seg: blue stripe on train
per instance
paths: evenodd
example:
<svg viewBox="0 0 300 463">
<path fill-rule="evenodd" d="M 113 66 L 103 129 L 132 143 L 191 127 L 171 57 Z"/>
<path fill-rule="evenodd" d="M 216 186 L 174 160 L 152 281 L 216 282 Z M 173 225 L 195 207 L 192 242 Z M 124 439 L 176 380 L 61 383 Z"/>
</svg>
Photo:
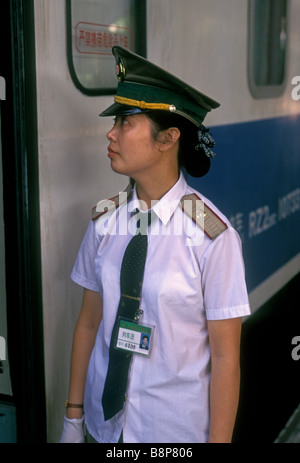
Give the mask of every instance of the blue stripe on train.
<svg viewBox="0 0 300 463">
<path fill-rule="evenodd" d="M 215 151 L 217 155 L 207 176 L 199 179 L 189 177 L 188 183 L 206 196 L 230 219 L 242 238 L 248 290 L 252 290 L 296 255 L 300 250 L 300 115 L 212 127 L 211 132 L 216 141 Z"/>
</svg>

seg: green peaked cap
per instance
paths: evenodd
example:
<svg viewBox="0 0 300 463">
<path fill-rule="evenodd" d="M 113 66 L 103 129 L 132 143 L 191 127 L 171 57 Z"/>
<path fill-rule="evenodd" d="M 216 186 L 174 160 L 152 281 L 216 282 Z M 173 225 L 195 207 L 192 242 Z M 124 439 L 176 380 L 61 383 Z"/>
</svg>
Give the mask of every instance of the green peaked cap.
<svg viewBox="0 0 300 463">
<path fill-rule="evenodd" d="M 118 80 L 118 85 L 116 94 L 114 98 L 114 104 L 109 107 L 100 114 L 101 117 L 131 114 L 156 110 L 163 110 L 172 112 L 181 115 L 198 126 L 200 126 L 208 112 L 220 106 L 219 103 L 200 92 L 170 73 L 140 56 L 122 47 L 116 46 L 111 49 L 116 61 L 116 73 Z"/>
</svg>

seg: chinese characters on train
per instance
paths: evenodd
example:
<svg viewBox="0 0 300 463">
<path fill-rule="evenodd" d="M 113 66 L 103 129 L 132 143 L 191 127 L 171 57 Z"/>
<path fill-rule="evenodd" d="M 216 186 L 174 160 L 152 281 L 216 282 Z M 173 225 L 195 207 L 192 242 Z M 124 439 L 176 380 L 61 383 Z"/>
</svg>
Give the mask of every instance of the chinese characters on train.
<svg viewBox="0 0 300 463">
<path fill-rule="evenodd" d="M 131 48 L 131 34 L 129 29 L 124 27 L 94 24 L 79 22 L 75 28 L 75 47 L 79 53 L 107 55 L 111 55 L 111 50 L 113 46 L 121 46 L 125 48 Z"/>
<path fill-rule="evenodd" d="M 272 211 L 271 206 L 267 204 L 258 207 L 254 210 L 250 211 L 246 218 L 244 212 L 237 212 L 230 217 L 230 222 L 239 234 L 243 241 L 246 237 L 251 239 L 270 229 L 270 228 L 287 219 L 296 213 L 300 211 L 300 188 L 297 188 L 286 195 L 278 199 L 277 211 Z M 245 230 L 247 226 L 248 230 Z"/>
</svg>

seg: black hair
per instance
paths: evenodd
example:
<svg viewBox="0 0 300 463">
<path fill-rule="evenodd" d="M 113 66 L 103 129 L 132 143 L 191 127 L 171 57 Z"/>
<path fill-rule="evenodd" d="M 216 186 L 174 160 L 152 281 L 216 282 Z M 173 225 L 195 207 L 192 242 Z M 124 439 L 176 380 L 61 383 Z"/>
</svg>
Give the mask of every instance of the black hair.
<svg viewBox="0 0 300 463">
<path fill-rule="evenodd" d="M 162 110 L 155 110 L 147 112 L 148 117 L 153 123 L 153 137 L 156 139 L 160 131 L 166 130 L 171 127 L 177 127 L 180 132 L 178 159 L 179 167 L 183 167 L 192 177 L 200 177 L 205 175 L 210 169 L 210 158 L 205 154 L 204 150 L 194 148 L 199 144 L 198 135 L 198 130 L 197 126 L 185 118 L 177 114 Z"/>
</svg>

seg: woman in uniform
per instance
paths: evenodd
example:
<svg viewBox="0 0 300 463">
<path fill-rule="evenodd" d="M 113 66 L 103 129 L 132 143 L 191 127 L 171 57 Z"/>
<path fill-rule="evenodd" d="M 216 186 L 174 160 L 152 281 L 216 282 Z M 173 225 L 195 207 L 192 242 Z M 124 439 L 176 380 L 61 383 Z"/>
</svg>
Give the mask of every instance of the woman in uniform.
<svg viewBox="0 0 300 463">
<path fill-rule="evenodd" d="M 209 132 L 202 124 L 207 112 L 218 107 L 217 103 L 172 75 L 141 57 L 121 47 L 113 47 L 119 83 L 114 103 L 102 113 L 102 117 L 115 116 L 115 124 L 108 133 L 108 155 L 113 171 L 130 178 L 130 186 L 111 200 L 99 202 L 81 245 L 71 278 L 84 288 L 82 306 L 75 330 L 72 353 L 70 386 L 61 442 L 84 442 L 83 421 L 86 427 L 88 442 L 165 443 L 231 442 L 238 403 L 240 367 L 239 362 L 241 317 L 250 314 L 240 239 L 225 216 L 206 198 L 187 184 L 186 173 L 199 178 L 208 172 L 213 156 L 214 142 Z M 138 348 L 142 334 L 148 336 L 148 349 Z"/>
</svg>

